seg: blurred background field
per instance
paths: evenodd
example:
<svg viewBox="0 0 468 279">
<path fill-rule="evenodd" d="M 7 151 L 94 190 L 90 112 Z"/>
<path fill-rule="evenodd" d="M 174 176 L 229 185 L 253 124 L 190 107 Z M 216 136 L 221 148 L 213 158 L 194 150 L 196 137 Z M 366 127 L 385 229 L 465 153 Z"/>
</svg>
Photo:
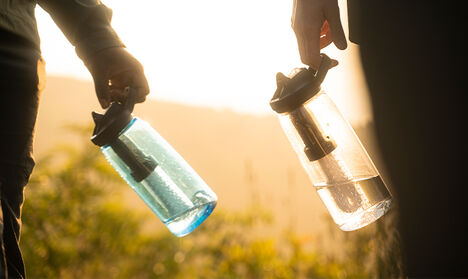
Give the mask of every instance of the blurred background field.
<svg viewBox="0 0 468 279">
<path fill-rule="evenodd" d="M 26 200 L 23 210 L 23 237 L 22 242 L 28 275 L 32 278 L 352 278 L 400 277 L 399 247 L 395 229 L 395 210 L 367 228 L 354 232 L 343 233 L 335 226 L 308 179 L 274 115 L 255 115 L 151 100 L 136 106 L 135 114 L 149 122 L 192 166 L 218 195 L 219 201 L 214 213 L 193 233 L 183 238 L 178 238 L 170 234 L 158 219 L 107 164 L 97 148 L 90 142 L 91 110 L 99 110 L 92 83 L 63 77 L 49 77 L 47 87 L 42 97 L 34 146 L 37 165 L 26 191 Z M 385 169 L 378 155 L 371 121 L 354 128 L 385 177 Z"/>
</svg>

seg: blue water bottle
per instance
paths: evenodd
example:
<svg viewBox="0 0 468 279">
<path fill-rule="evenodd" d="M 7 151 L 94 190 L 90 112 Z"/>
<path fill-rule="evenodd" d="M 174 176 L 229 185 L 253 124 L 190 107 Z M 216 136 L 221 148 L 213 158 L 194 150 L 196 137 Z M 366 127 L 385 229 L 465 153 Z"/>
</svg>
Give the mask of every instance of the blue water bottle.
<svg viewBox="0 0 468 279">
<path fill-rule="evenodd" d="M 128 99 L 123 103 L 113 102 L 104 114 L 92 113 L 95 124 L 95 127 L 91 141 L 100 147 L 105 157 L 121 176 L 161 220 L 172 233 L 179 237 L 189 234 L 197 227 L 210 215 L 217 203 L 217 196 L 190 166 L 148 123 L 132 115 L 136 94 L 134 89 L 128 88 Z"/>
</svg>

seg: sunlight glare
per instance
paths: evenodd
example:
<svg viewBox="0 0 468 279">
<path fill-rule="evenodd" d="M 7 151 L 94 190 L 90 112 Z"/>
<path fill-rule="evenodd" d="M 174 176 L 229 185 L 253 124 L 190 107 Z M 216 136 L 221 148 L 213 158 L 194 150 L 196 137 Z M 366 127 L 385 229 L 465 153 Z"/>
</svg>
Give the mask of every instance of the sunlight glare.
<svg viewBox="0 0 468 279">
<path fill-rule="evenodd" d="M 295 36 L 290 26 L 292 0 L 238 0 L 234 1 L 204 0 L 200 1 L 184 0 L 172 1 L 122 0 L 102 1 L 114 11 L 112 24 L 130 52 L 143 64 L 151 89 L 150 98 L 187 104 L 212 107 L 218 109 L 230 109 L 238 112 L 260 114 L 273 114 L 268 104 L 276 88 L 275 76 L 278 71 L 287 74 L 295 67 L 303 67 L 298 54 Z M 370 120 L 370 109 L 364 80 L 360 69 L 357 46 L 351 43 L 346 51 L 340 51 L 333 45 L 323 49 L 326 53 L 340 62 L 339 66 L 329 72 L 323 87 L 351 122 L 366 122 Z M 75 56 L 73 49 L 54 25 L 46 13 L 38 8 L 36 12 L 42 40 L 41 45 L 49 74 L 69 75 L 83 79 L 92 80 L 81 61 Z M 346 7 L 340 7 L 343 24 L 346 31 Z"/>
</svg>

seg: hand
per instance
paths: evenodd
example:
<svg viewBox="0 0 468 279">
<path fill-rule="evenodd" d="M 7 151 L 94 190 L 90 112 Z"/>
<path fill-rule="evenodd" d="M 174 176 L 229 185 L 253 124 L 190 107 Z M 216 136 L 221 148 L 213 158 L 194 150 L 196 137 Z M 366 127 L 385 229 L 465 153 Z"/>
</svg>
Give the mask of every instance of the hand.
<svg viewBox="0 0 468 279">
<path fill-rule="evenodd" d="M 125 87 L 130 86 L 136 88 L 138 92 L 136 100 L 137 103 L 144 102 L 149 92 L 149 88 L 142 65 L 129 53 L 123 47 L 112 47 L 100 51 L 95 54 L 84 61 L 93 78 L 97 97 L 102 108 L 107 108 L 111 102 L 116 101 L 122 102 L 126 100 L 126 96 Z"/>
<path fill-rule="evenodd" d="M 348 46 L 341 22 L 337 0 L 294 0 L 293 6 L 292 23 L 292 27 L 296 35 L 301 61 L 307 65 L 314 69 L 318 69 L 321 60 L 320 55 L 320 50 L 333 42 L 337 48 L 344 50 Z M 332 66 L 338 65 L 335 59 Z"/>
</svg>

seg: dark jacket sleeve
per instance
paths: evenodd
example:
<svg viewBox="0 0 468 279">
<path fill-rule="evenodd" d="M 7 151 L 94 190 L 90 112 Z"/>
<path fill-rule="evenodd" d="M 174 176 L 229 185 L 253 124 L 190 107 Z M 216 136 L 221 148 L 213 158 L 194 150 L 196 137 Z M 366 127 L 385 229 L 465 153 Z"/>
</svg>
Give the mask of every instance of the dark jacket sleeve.
<svg viewBox="0 0 468 279">
<path fill-rule="evenodd" d="M 91 55 L 103 49 L 111 47 L 123 47 L 123 44 L 113 29 L 110 24 L 112 16 L 112 11 L 98 0 L 38 0 L 38 4 L 49 13 L 54 21 L 59 27 L 70 42 L 76 49 L 77 54 L 82 60 L 86 60 Z"/>
<path fill-rule="evenodd" d="M 349 40 L 354 43 L 359 44 L 361 41 L 361 27 L 362 29 L 361 22 L 361 4 L 362 6 L 361 0 L 348 0 L 347 2 L 348 18 L 349 36 Z"/>
</svg>

